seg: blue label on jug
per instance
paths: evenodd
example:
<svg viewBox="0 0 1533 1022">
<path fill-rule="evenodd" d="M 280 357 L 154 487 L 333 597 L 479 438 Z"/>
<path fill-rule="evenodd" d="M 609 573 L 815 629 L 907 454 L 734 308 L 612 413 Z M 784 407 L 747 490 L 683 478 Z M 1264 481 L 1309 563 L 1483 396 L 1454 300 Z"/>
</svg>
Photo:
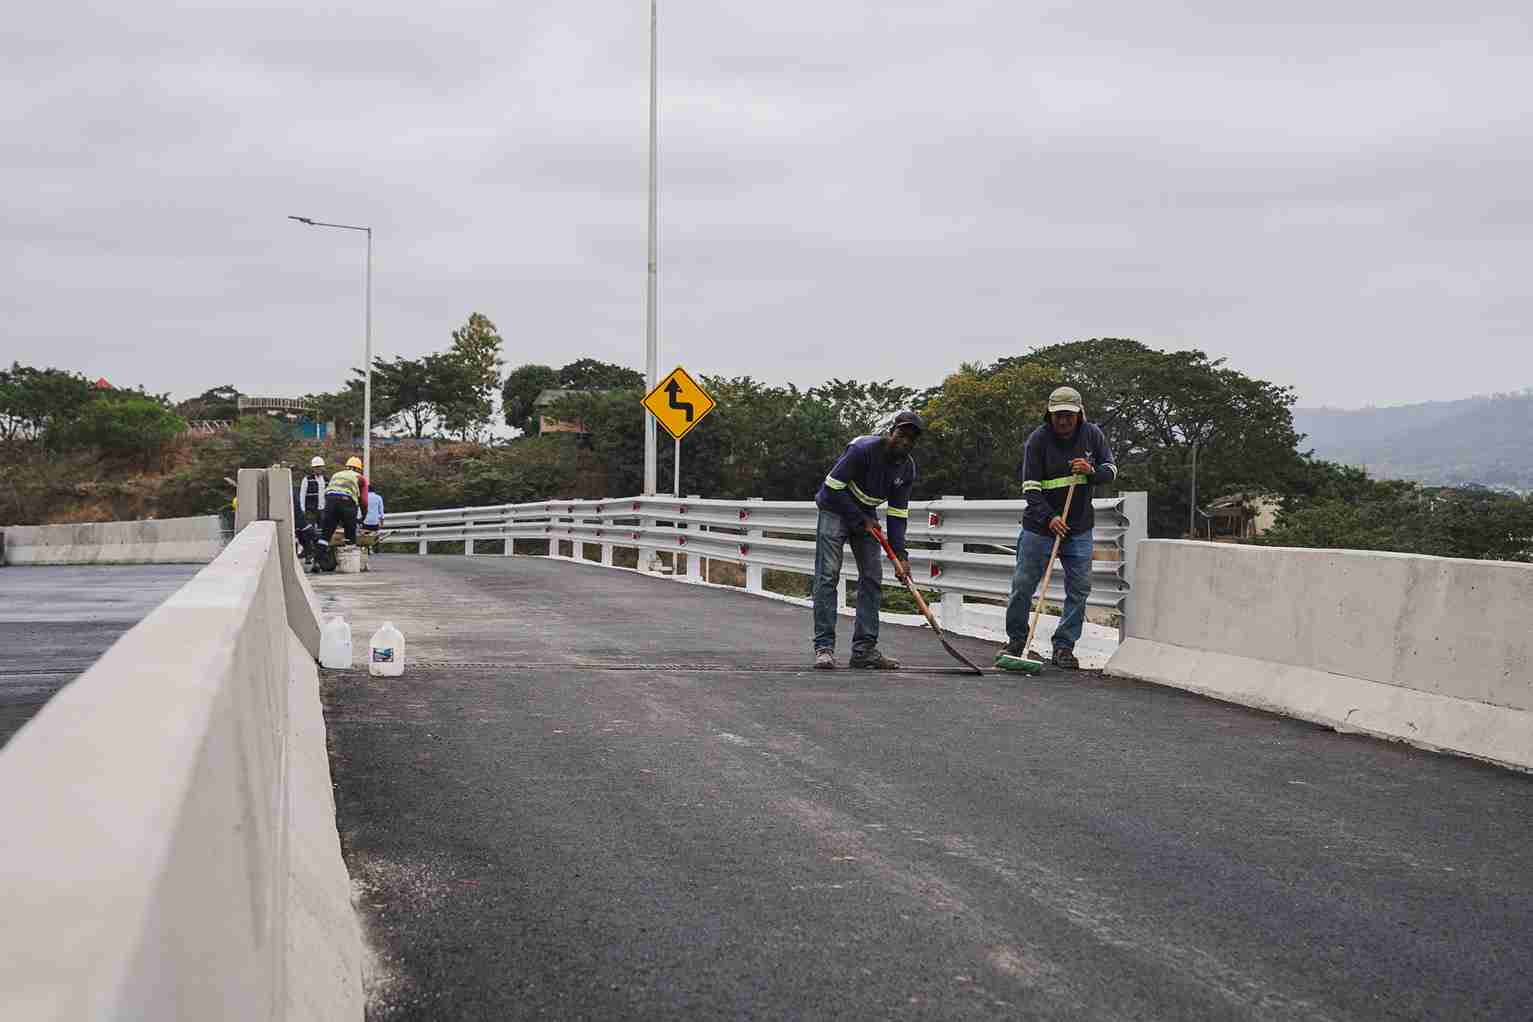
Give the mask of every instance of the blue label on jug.
<svg viewBox="0 0 1533 1022">
<path fill-rule="evenodd" d="M 372 648 L 371 652 L 372 656 L 372 662 L 377 663 L 392 663 L 394 659 L 394 650 L 391 648 L 384 649 L 380 648 Z"/>
</svg>

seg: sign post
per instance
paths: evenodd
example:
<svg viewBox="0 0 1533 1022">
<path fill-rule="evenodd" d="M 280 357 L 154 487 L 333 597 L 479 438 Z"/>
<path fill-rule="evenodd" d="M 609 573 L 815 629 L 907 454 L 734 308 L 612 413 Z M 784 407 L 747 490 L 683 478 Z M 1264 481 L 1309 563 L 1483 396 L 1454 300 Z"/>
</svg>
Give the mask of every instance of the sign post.
<svg viewBox="0 0 1533 1022">
<path fill-rule="evenodd" d="M 673 477 L 673 495 L 679 497 L 680 447 L 682 438 L 716 407 L 716 403 L 682 367 L 678 366 L 654 387 L 641 403 L 653 416 L 655 420 L 671 434 L 676 444 Z"/>
</svg>

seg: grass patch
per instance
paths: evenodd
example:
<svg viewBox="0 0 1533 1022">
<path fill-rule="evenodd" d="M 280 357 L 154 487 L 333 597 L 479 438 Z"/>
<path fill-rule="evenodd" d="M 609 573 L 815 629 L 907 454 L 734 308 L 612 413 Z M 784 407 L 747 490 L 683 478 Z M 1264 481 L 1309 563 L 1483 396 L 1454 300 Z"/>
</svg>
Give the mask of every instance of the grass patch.
<svg viewBox="0 0 1533 1022">
<path fill-rule="evenodd" d="M 768 591 L 782 595 L 804 598 L 810 596 L 812 580 L 809 576 L 794 572 L 772 569 L 766 569 L 763 573 L 763 588 Z"/>
<path fill-rule="evenodd" d="M 737 588 L 744 588 L 746 581 L 746 570 L 744 566 L 734 562 L 706 559 L 704 563 L 704 577 L 713 584 L 730 586 Z"/>
</svg>

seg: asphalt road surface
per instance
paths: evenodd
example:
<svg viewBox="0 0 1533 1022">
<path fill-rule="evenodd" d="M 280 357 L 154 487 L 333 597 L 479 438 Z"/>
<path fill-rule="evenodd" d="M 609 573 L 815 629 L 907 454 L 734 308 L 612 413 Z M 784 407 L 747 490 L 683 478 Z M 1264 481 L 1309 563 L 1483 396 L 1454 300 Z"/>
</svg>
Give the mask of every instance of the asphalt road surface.
<svg viewBox="0 0 1533 1022">
<path fill-rule="evenodd" d="M 194 576 L 203 565 L 112 565 L 73 567 L 8 566 L 0 569 L 0 746 L 9 740 L 60 688 L 77 678 L 121 636 Z"/>
<path fill-rule="evenodd" d="M 369 574 L 320 579 L 324 602 L 351 620 L 360 664 L 369 633 L 388 617 L 406 634 L 408 667 L 402 679 L 327 671 L 322 680 L 342 840 L 372 953 L 366 976 L 370 1019 L 636 1018 L 1519 1019 L 1533 1016 L 1533 778 L 1097 674 L 959 675 L 928 632 L 886 625 L 882 645 L 912 668 L 896 673 L 810 671 L 809 611 L 780 602 L 594 567 L 529 558 L 381 556 Z M 987 643 L 957 640 L 976 659 L 991 652 Z M 851 622 L 842 618 L 838 649 L 844 664 Z"/>
</svg>

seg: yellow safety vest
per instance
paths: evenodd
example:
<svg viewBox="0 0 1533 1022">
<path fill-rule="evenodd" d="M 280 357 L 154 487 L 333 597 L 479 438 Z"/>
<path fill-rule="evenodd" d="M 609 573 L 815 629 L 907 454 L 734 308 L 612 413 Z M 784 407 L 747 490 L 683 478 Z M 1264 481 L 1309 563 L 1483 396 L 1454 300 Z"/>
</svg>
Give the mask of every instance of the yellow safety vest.
<svg viewBox="0 0 1533 1022">
<path fill-rule="evenodd" d="M 355 503 L 360 504 L 360 477 L 354 470 L 345 469 L 335 473 L 331 478 L 326 493 L 331 494 L 349 496 Z"/>
</svg>

